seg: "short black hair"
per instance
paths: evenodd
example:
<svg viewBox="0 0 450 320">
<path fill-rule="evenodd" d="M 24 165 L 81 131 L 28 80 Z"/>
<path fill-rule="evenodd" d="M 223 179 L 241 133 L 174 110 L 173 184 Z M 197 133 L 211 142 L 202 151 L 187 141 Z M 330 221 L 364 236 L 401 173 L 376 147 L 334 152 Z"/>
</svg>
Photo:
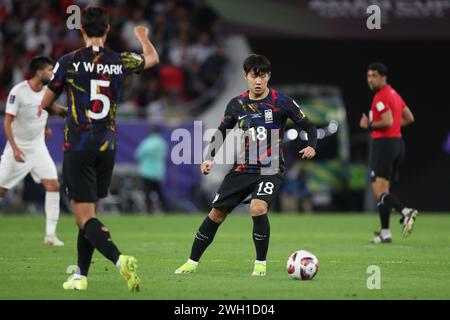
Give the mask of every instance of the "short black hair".
<svg viewBox="0 0 450 320">
<path fill-rule="evenodd" d="M 263 74 L 270 73 L 271 71 L 271 63 L 265 56 L 256 54 L 252 54 L 244 60 L 243 67 L 244 71 L 246 75 L 250 72 L 253 71 L 257 76 Z"/>
<path fill-rule="evenodd" d="M 90 37 L 100 37 L 104 36 L 109 24 L 109 16 L 107 12 L 104 8 L 93 6 L 89 6 L 82 10 L 81 21 L 82 26 L 86 33 Z"/>
<path fill-rule="evenodd" d="M 380 62 L 373 62 L 368 66 L 368 70 L 377 71 L 382 76 L 387 76 L 388 74 L 388 69 L 386 65 Z"/>
<path fill-rule="evenodd" d="M 31 73 L 32 76 L 35 76 L 37 71 L 40 70 L 45 69 L 47 65 L 49 65 L 53 66 L 54 63 L 53 60 L 48 57 L 42 56 L 36 56 L 32 58 L 29 64 L 29 69 Z"/>
</svg>

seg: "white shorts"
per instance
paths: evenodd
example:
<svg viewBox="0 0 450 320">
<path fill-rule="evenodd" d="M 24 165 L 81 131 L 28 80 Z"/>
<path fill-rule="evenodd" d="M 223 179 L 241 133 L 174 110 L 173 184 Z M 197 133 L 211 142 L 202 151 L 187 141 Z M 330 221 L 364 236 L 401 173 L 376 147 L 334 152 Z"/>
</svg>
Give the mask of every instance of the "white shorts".
<svg viewBox="0 0 450 320">
<path fill-rule="evenodd" d="M 32 150 L 23 150 L 25 157 L 25 163 L 18 162 L 15 160 L 11 149 L 7 145 L 0 161 L 0 187 L 6 189 L 10 189 L 14 187 L 30 173 L 33 179 L 37 183 L 41 183 L 42 180 L 57 180 L 58 178 L 56 166 L 46 147 Z"/>
</svg>

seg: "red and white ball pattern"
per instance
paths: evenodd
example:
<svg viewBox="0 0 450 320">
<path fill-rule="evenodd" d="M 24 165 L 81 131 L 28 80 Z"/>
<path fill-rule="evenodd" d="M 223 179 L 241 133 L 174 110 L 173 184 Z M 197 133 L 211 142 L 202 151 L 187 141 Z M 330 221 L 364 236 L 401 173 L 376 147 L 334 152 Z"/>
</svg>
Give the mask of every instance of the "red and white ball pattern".
<svg viewBox="0 0 450 320">
<path fill-rule="evenodd" d="M 287 263 L 287 271 L 290 278 L 298 280 L 310 280 L 314 278 L 317 273 L 319 269 L 319 262 L 316 256 L 309 252 L 304 250 L 300 250 L 295 252 L 288 258 Z"/>
</svg>

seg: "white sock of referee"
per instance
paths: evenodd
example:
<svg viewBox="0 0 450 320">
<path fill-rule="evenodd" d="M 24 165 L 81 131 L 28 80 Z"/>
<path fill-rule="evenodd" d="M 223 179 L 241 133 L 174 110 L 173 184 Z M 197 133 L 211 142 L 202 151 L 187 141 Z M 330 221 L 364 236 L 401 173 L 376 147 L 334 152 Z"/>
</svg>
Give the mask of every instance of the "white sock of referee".
<svg viewBox="0 0 450 320">
<path fill-rule="evenodd" d="M 46 225 L 46 235 L 48 236 L 55 235 L 56 231 L 56 228 L 58 221 L 60 213 L 60 196 L 59 192 L 51 192 L 47 191 L 45 195 L 45 203 Z"/>
</svg>

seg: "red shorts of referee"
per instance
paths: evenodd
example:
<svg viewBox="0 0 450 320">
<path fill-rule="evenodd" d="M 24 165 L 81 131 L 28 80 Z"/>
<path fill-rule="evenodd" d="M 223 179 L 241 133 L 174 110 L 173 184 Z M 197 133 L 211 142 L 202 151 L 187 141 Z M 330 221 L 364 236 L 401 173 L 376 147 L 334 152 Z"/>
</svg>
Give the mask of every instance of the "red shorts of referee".
<svg viewBox="0 0 450 320">
<path fill-rule="evenodd" d="M 388 69 L 383 63 L 371 63 L 367 71 L 367 79 L 370 89 L 375 93 L 368 116 L 363 114 L 360 120 L 360 127 L 370 130 L 372 140 L 370 166 L 373 192 L 376 199 L 381 221 L 381 231 L 375 233 L 375 237 L 369 242 L 374 243 L 392 243 L 392 236 L 389 225 L 391 211 L 395 210 L 403 216 L 400 221 L 403 225 L 402 234 L 406 238 L 412 231 L 413 225 L 418 214 L 416 209 L 405 207 L 390 191 L 391 183 L 398 180 L 398 170 L 404 156 L 405 148 L 401 132 L 401 128 L 414 122 L 414 117 L 411 111 L 402 98 L 387 82 Z"/>
</svg>

